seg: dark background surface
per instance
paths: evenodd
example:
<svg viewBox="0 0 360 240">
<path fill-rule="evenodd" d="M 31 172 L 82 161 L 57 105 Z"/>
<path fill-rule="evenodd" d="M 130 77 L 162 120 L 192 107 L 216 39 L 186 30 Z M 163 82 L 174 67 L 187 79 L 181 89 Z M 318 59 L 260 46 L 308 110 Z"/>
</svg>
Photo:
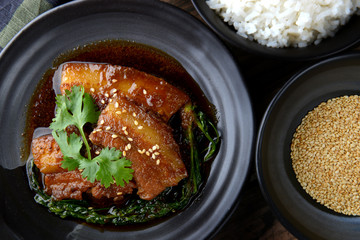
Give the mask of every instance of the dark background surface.
<svg viewBox="0 0 360 240">
<path fill-rule="evenodd" d="M 255 160 L 253 156 L 248 177 L 238 201 L 238 205 L 233 214 L 230 218 L 213 238 L 217 240 L 222 239 L 275 239 L 283 240 L 296 239 L 292 234 L 285 229 L 272 212 L 267 203 L 262 195 L 256 175 Z M 253 106 L 255 118 L 256 132 L 267 107 L 271 100 L 277 92 L 290 77 L 296 73 L 318 61 L 293 62 L 270 59 L 253 55 L 243 51 L 235 49 L 227 45 L 237 63 L 249 91 Z M 204 22 L 194 8 L 190 0 L 161 0 L 178 7 L 190 13 L 201 21 Z M 358 45 L 355 50 L 360 50 Z M 347 51 L 354 51 L 354 47 L 353 49 Z"/>
</svg>

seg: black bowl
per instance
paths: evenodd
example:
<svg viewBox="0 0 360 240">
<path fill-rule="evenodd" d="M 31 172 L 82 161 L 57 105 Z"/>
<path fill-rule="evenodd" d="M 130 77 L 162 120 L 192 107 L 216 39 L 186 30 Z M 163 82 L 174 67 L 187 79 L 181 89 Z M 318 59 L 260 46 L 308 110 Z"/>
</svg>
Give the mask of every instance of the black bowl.
<svg viewBox="0 0 360 240">
<path fill-rule="evenodd" d="M 157 1 L 129 0 L 88 0 L 72 2 L 49 11 L 31 22 L 5 47 L 0 56 L 0 125 L 1 129 L 0 142 L 0 233 L 2 239 L 196 239 L 208 238 L 216 233 L 232 212 L 248 172 L 254 131 L 252 110 L 248 94 L 236 65 L 229 52 L 212 32 L 198 20 L 185 12 L 168 4 Z M 199 197 L 191 206 L 160 223 L 132 228 L 115 227 L 110 229 L 102 226 L 93 227 L 71 219 L 63 219 L 51 213 L 45 208 L 35 203 L 34 194 L 29 187 L 25 171 L 22 166 L 20 148 L 24 146 L 22 135 L 25 126 L 27 105 L 35 88 L 42 76 L 52 65 L 53 60 L 60 54 L 81 45 L 107 39 L 122 39 L 152 46 L 165 52 L 177 60 L 196 81 L 206 96 L 215 106 L 218 111 L 218 127 L 221 133 L 222 141 L 220 149 L 211 167 L 209 177 Z"/>
<path fill-rule="evenodd" d="M 287 229 L 300 239 L 360 239 L 360 217 L 348 216 L 337 213 L 316 202 L 303 190 L 294 173 L 290 156 L 290 146 L 294 132 L 306 114 L 321 103 L 329 99 L 345 95 L 360 95 L 360 53 L 358 52 L 332 58 L 321 62 L 301 72 L 288 81 L 271 102 L 263 118 L 258 135 L 256 150 L 256 164 L 258 177 L 263 194 L 276 215 Z"/>
<path fill-rule="evenodd" d="M 257 42 L 246 39 L 237 34 L 234 28 L 225 23 L 219 15 L 218 15 L 207 5 L 206 0 L 192 0 L 193 4 L 202 18 L 221 38 L 223 40 L 231 46 L 237 48 L 247 51 L 247 52 L 263 56 L 286 60 L 300 61 L 307 60 L 313 60 L 327 57 L 347 49 L 359 43 L 360 41 L 360 16 L 354 15 L 347 24 L 338 31 L 335 36 L 323 40 L 320 44 L 316 45 L 312 44 L 304 48 L 295 48 L 291 47 L 285 48 L 271 48 L 257 43 Z"/>
</svg>

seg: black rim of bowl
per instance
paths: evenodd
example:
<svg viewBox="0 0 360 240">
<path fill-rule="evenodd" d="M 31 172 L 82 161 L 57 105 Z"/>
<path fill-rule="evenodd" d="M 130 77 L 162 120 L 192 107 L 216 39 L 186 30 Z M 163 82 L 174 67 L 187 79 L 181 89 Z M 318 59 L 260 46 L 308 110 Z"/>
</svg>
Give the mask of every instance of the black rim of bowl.
<svg viewBox="0 0 360 240">
<path fill-rule="evenodd" d="M 287 219 L 292 213 L 281 211 L 279 207 L 272 198 L 272 194 L 277 194 L 276 196 L 279 197 L 278 193 L 271 193 L 264 176 L 263 157 L 261 152 L 264 146 L 263 144 L 264 138 L 264 133 L 268 127 L 267 124 L 272 115 L 272 112 L 288 89 L 292 89 L 295 84 L 301 84 L 301 78 L 320 69 L 319 72 L 325 72 L 329 70 L 322 70 L 322 67 L 325 67 L 329 64 L 336 64 L 344 61 L 350 61 L 354 59 L 360 62 L 360 52 L 353 52 L 326 59 L 307 68 L 300 71 L 287 81 L 274 97 L 266 110 L 260 125 L 257 137 L 255 149 L 255 160 L 257 175 L 262 193 L 273 212 L 283 225 L 296 237 L 300 239 L 306 239 L 310 238 L 310 232 L 305 233 Z M 304 117 L 308 111 L 312 110 L 315 107 L 322 102 L 333 97 L 336 97 L 344 95 L 360 94 L 360 87 L 358 90 L 354 89 L 341 89 L 320 97 L 312 102 L 312 106 L 306 106 L 298 112 L 301 112 L 300 116 Z M 346 216 L 335 212 L 326 208 L 318 203 L 305 192 L 297 181 L 293 172 L 293 179 L 286 179 L 283 181 L 296 181 L 297 189 L 305 199 L 304 202 L 307 201 L 326 214 L 335 216 L 335 218 L 342 217 L 347 223 L 351 222 L 351 216 Z M 316 238 L 327 239 L 317 235 Z M 357 82 L 359 86 L 359 81 L 357 81 Z M 295 126 L 298 126 L 298 122 Z M 357 222 L 359 224 L 358 219 Z"/>
<path fill-rule="evenodd" d="M 146 44 L 164 51 L 179 61 L 199 85 L 207 97 L 216 107 L 219 113 L 219 126 L 223 138 L 220 150 L 213 164 L 209 179 L 199 199 L 186 210 L 163 222 L 149 228 L 132 231 L 121 231 L 119 236 L 116 232 L 106 230 L 102 233 L 96 229 L 78 224 L 72 220 L 63 219 L 50 213 L 32 200 L 33 192 L 29 190 L 23 170 L 9 173 L 0 167 L 0 183 L 6 184 L 15 179 L 24 178 L 24 183 L 18 182 L 11 188 L 4 185 L 6 192 L 0 199 L 0 204 L 8 203 L 7 208 L 15 210 L 14 214 L 22 214 L 22 220 L 17 222 L 11 218 L 6 218 L 6 228 L 16 236 L 24 236 L 25 229 L 18 230 L 14 227 L 24 228 L 28 225 L 38 226 L 40 230 L 32 229 L 26 236 L 41 234 L 49 237 L 51 227 L 58 223 L 59 234 L 50 236 L 59 238 L 73 229 L 79 238 L 94 238 L 100 235 L 110 239 L 120 237 L 145 237 L 149 239 L 170 238 L 194 239 L 213 236 L 227 220 L 237 204 L 237 199 L 248 172 L 254 137 L 254 123 L 250 100 L 240 73 L 229 51 L 209 29 L 197 19 L 189 14 L 171 5 L 158 1 L 128 0 L 108 0 L 101 3 L 94 0 L 68 2 L 43 14 L 28 25 L 5 47 L 0 56 L 0 79 L 7 79 L 0 82 L 0 109 L 8 114 L 0 116 L 0 126 L 4 133 L 0 139 L 4 143 L 0 148 L 1 152 L 9 154 L 8 158 L 21 158 L 18 150 L 22 145 L 21 134 L 24 128 L 23 120 L 27 102 L 35 88 L 35 82 L 41 79 L 43 73 L 51 67 L 52 62 L 59 54 L 81 45 L 107 39 L 123 39 Z M 16 197 L 15 188 L 31 200 L 30 206 L 25 206 L 21 199 Z M 2 208 L 0 218 L 9 213 Z M 186 216 L 193 218 L 191 223 L 186 221 Z M 28 211 L 36 211 L 37 217 L 33 216 Z M 43 226 L 37 225 L 38 220 L 45 222 Z M 180 39 L 190 45 L 179 44 Z M 1 157 L 0 165 L 7 160 Z M 7 196 L 13 196 L 11 201 L 7 200 Z M 227 124 L 231 125 L 234 129 L 229 129 Z M 158 24 L 151 29 L 151 24 Z M 220 83 L 219 79 L 223 79 L 224 83 Z M 26 220 L 29 224 L 21 223 Z M 16 99 L 9 97 L 16 95 Z M 62 33 L 71 33 L 66 36 Z M 123 21 L 118 25 L 119 19 Z"/>
<path fill-rule="evenodd" d="M 237 34 L 234 29 L 222 20 L 213 10 L 209 8 L 205 0 L 192 0 L 194 6 L 201 17 L 220 38 L 232 46 L 254 54 L 277 59 L 282 60 L 302 61 L 311 60 L 322 59 L 341 52 L 354 46 L 360 43 L 360 31 L 357 30 L 360 28 L 360 17 L 355 14 L 345 26 L 342 26 L 336 34 L 334 38 L 330 37 L 325 39 L 318 45 L 313 44 L 303 48 L 270 48 L 244 38 Z"/>
</svg>

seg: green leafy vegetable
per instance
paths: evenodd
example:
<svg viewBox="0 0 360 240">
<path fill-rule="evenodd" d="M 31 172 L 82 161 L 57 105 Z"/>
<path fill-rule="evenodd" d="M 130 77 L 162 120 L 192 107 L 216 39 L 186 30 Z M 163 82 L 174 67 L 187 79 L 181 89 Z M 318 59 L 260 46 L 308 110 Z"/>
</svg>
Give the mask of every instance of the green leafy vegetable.
<svg viewBox="0 0 360 240">
<path fill-rule="evenodd" d="M 96 123 L 99 116 L 100 112 L 96 110 L 97 108 L 93 101 L 92 97 L 88 94 L 84 92 L 84 88 L 79 86 L 75 86 L 71 88 L 71 92 L 67 90 L 65 91 L 65 95 L 60 95 L 56 96 L 56 104 L 57 106 L 56 115 L 49 127 L 55 131 L 64 131 L 68 126 L 72 125 L 76 126 L 79 130 L 87 151 L 88 159 L 91 160 L 91 156 L 90 147 L 86 138 L 83 128 L 86 123 Z"/>
<path fill-rule="evenodd" d="M 52 134 L 54 138 L 58 144 L 63 154 L 63 156 L 62 167 L 69 170 L 70 171 L 77 169 L 79 166 L 81 161 L 83 161 L 88 160 L 80 154 L 80 151 L 83 145 L 83 141 L 82 141 L 81 137 L 80 137 L 74 133 L 70 134 L 70 136 L 64 131 L 58 131 L 60 132 L 53 131 Z"/>
<path fill-rule="evenodd" d="M 208 139 L 210 143 L 208 147 L 204 150 L 208 152 L 207 153 L 204 158 L 204 161 L 207 161 L 212 158 L 212 157 L 215 153 L 217 149 L 218 144 L 220 140 L 220 137 L 216 128 L 212 122 L 207 120 L 204 113 L 200 112 L 196 115 L 195 113 L 195 122 L 197 126 L 202 132 L 207 139 Z M 211 127 L 214 133 L 215 133 L 215 137 L 211 137 L 209 127 Z M 194 107 L 192 109 L 194 112 Z"/>
<path fill-rule="evenodd" d="M 124 180 L 127 184 L 132 178 L 133 169 L 129 168 L 131 165 L 131 161 L 125 159 L 121 159 L 120 160 L 122 153 L 114 148 L 110 149 L 106 148 L 101 151 L 101 153 L 91 161 L 84 161 L 80 162 L 79 168 L 84 170 L 82 174 L 88 177 L 89 181 L 93 181 L 96 176 L 96 179 L 101 181 L 101 182 L 105 187 L 109 187 L 112 182 L 113 184 L 114 178 L 116 183 L 122 187 L 124 187 Z"/>
<path fill-rule="evenodd" d="M 78 168 L 82 170 L 82 176 L 92 182 L 98 179 L 103 186 L 108 187 L 115 181 L 116 185 L 125 186 L 124 182 L 128 183 L 132 178 L 131 162 L 122 157 L 122 153 L 114 148 L 104 148 L 98 156 L 92 159 L 91 156 L 91 150 L 83 128 L 86 123 L 96 124 L 100 114 L 91 96 L 84 92 L 84 87 L 74 86 L 70 91 L 66 90 L 65 95 L 57 95 L 56 100 L 57 108 L 56 115 L 50 126 L 53 130 L 52 134 L 59 146 L 63 155 L 62 167 L 71 171 Z M 74 133 L 68 135 L 65 129 L 72 125 L 76 126 L 80 132 L 80 136 Z M 85 144 L 87 157 L 81 156 L 81 150 Z"/>
<path fill-rule="evenodd" d="M 201 171 L 200 172 L 202 162 L 205 162 L 212 158 L 217 151 L 220 139 L 219 133 L 213 123 L 207 119 L 204 113 L 200 111 L 197 112 L 195 106 L 191 104 L 186 104 L 183 111 L 188 115 L 191 115 L 193 120 L 187 127 L 186 132 L 186 138 L 189 144 L 190 148 L 190 163 L 192 171 L 190 172 L 190 176 L 193 190 L 195 193 L 197 192 L 202 180 Z M 202 153 L 206 152 L 202 160 L 200 160 L 198 148 L 198 145 L 204 135 L 209 142 L 208 147 L 202 151 Z M 194 131 L 196 126 L 202 133 L 197 140 Z M 212 137 L 212 132 L 216 136 Z M 210 133 L 209 127 L 212 131 Z"/>
</svg>

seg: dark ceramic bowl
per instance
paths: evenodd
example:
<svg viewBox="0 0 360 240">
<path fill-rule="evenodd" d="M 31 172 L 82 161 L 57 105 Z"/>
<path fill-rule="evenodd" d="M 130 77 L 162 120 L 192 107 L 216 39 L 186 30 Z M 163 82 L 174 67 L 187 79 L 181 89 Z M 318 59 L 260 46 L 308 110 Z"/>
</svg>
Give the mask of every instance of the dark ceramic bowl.
<svg viewBox="0 0 360 240">
<path fill-rule="evenodd" d="M 204 21 L 227 43 L 236 48 L 247 51 L 247 52 L 263 56 L 268 57 L 286 60 L 292 60 L 296 61 L 305 60 L 311 60 L 323 58 L 338 53 L 355 45 L 360 42 L 360 16 L 354 15 L 350 21 L 338 31 L 334 37 L 324 39 L 320 44 L 316 45 L 312 44 L 304 48 L 270 48 L 257 43 L 257 42 L 246 39 L 237 34 L 233 27 L 230 26 L 226 23 L 207 5 L 206 0 L 192 0 L 193 4 Z"/>
<path fill-rule="evenodd" d="M 359 52 L 328 59 L 317 64 L 301 72 L 288 81 L 271 102 L 263 118 L 258 135 L 256 150 L 256 164 L 258 177 L 263 194 L 276 215 L 288 230 L 300 239 L 360 239 L 360 218 L 337 213 L 316 202 L 303 190 L 294 173 L 290 156 L 290 146 L 294 132 L 306 114 L 321 103 L 329 99 L 345 95 L 360 95 L 360 54 Z"/>
<path fill-rule="evenodd" d="M 213 33 L 199 21 L 184 11 L 159 1 L 127 0 L 86 0 L 72 2 L 54 9 L 40 16 L 24 28 L 6 47 L 0 55 L 0 126 L 1 130 L 0 139 L 0 239 L 158 239 L 203 239 L 214 235 L 229 217 L 236 203 L 247 174 L 250 161 L 254 130 L 252 109 L 247 91 L 237 67 L 228 51 Z M 107 39 L 122 39 L 152 46 L 165 52 L 177 60 L 198 84 L 206 96 L 215 106 L 218 111 L 218 125 L 222 139 L 220 150 L 211 167 L 209 177 L 198 199 L 190 206 L 183 211 L 159 223 L 144 227 L 129 228 L 115 227 L 110 229 L 100 226 L 93 227 L 71 219 L 63 219 L 51 213 L 45 208 L 35 203 L 34 194 L 29 187 L 19 148 L 24 147 L 22 135 L 25 126 L 27 105 L 35 88 L 42 76 L 52 65 L 53 60 L 60 54 L 81 45 Z"/>
</svg>

